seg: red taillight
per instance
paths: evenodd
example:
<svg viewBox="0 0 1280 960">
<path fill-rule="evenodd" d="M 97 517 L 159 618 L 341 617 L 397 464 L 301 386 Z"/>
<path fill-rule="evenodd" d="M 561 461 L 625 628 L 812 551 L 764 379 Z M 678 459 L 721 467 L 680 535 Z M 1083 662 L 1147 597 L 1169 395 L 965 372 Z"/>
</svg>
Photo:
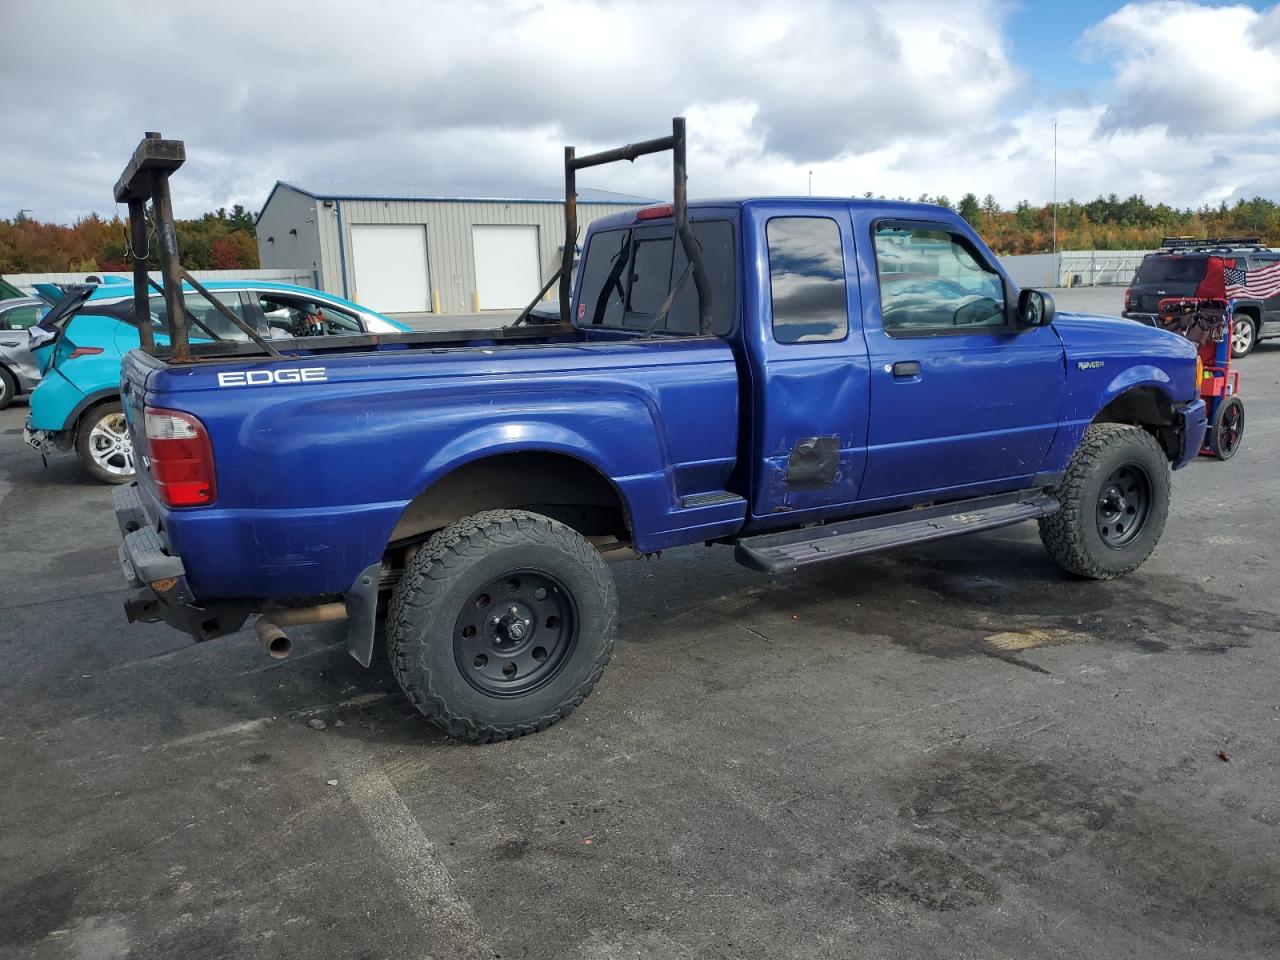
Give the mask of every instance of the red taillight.
<svg viewBox="0 0 1280 960">
<path fill-rule="evenodd" d="M 673 207 L 670 203 L 664 205 L 652 206 L 639 210 L 636 215 L 636 221 L 659 219 L 673 216 Z"/>
<path fill-rule="evenodd" d="M 1131 288 L 1126 288 L 1124 295 L 1124 302 L 1126 309 L 1130 307 L 1132 303 Z"/>
<path fill-rule="evenodd" d="M 170 507 L 196 506 L 211 503 L 216 495 L 215 473 L 211 446 L 207 432 L 199 420 L 189 414 L 178 411 L 150 407 L 144 409 L 144 421 L 150 472 L 156 484 L 158 496 Z"/>
</svg>

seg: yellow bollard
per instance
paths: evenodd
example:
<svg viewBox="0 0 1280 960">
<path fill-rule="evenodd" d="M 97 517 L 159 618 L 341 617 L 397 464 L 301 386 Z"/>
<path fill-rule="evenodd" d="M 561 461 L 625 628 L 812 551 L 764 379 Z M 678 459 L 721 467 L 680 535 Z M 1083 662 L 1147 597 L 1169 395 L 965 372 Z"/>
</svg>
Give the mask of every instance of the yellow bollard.
<svg viewBox="0 0 1280 960">
<path fill-rule="evenodd" d="M 480 295 L 478 290 L 473 290 L 473 312 L 478 314 L 480 311 Z"/>
<path fill-rule="evenodd" d="M 432 302 L 433 306 L 433 312 L 437 314 L 441 314 L 440 297 L 438 288 L 433 290 Z"/>
</svg>

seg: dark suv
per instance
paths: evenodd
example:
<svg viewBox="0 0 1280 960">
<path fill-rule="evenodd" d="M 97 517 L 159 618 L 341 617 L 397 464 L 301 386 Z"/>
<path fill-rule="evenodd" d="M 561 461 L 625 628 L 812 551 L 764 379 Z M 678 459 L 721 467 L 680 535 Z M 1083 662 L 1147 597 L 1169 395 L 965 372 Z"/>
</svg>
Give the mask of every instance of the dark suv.
<svg viewBox="0 0 1280 960">
<path fill-rule="evenodd" d="M 1221 270 L 1210 270 L 1210 258 L 1218 258 L 1226 268 L 1255 271 L 1280 262 L 1280 252 L 1266 248 L 1255 238 L 1225 238 L 1210 240 L 1190 240 L 1182 237 L 1164 240 L 1161 251 L 1144 257 L 1126 294 L 1122 316 L 1155 326 L 1158 301 L 1170 297 L 1226 297 Z M 1280 282 L 1262 298 L 1233 297 L 1233 320 L 1232 357 L 1242 357 L 1251 352 L 1258 340 L 1280 336 L 1280 287 Z"/>
</svg>

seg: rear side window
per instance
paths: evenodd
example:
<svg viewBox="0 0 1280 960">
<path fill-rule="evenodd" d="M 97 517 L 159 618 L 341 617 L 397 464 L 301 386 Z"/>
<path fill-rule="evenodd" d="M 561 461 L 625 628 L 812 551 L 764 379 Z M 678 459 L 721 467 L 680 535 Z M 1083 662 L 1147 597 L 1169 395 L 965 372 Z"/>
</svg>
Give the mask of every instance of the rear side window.
<svg viewBox="0 0 1280 960">
<path fill-rule="evenodd" d="M 621 326 L 626 300 L 626 289 L 630 231 L 626 229 L 596 233 L 591 239 L 581 269 L 582 278 L 578 320 L 584 324 L 611 326 Z"/>
<path fill-rule="evenodd" d="M 15 307 L 0 314 L 0 329 L 17 330 L 25 330 L 35 325 L 44 309 L 37 305 Z"/>
<path fill-rule="evenodd" d="M 1145 258 L 1139 266 L 1136 277 L 1136 283 L 1144 284 L 1185 283 L 1198 284 L 1205 276 L 1207 257 L 1168 257 L 1158 256 Z"/>
<path fill-rule="evenodd" d="M 829 218 L 776 218 L 769 221 L 766 228 L 768 246 L 774 338 L 780 343 L 792 343 L 841 340 L 847 335 L 848 327 L 846 284 L 842 246 L 837 223 Z"/>
</svg>

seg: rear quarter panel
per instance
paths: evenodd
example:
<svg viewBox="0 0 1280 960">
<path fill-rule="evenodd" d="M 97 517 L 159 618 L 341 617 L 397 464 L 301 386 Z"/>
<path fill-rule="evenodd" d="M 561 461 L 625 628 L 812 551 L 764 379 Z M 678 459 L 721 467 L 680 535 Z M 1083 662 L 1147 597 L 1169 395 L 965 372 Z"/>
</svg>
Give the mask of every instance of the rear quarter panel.
<svg viewBox="0 0 1280 960">
<path fill-rule="evenodd" d="M 723 342 L 703 340 L 398 351 L 313 357 L 293 362 L 242 361 L 160 368 L 146 378 L 147 404 L 191 412 L 210 430 L 217 472 L 217 500 L 210 507 L 162 512 L 173 548 L 183 557 L 194 586 L 204 596 L 286 596 L 345 591 L 364 568 L 380 559 L 391 531 L 407 504 L 452 469 L 482 456 L 517 451 L 558 451 L 586 461 L 610 479 L 625 501 L 637 548 L 647 551 L 729 532 L 723 521 L 702 532 L 698 515 L 680 508 L 681 495 L 723 488 L 735 461 L 738 387 L 733 357 Z M 219 372 L 323 367 L 324 382 L 221 387 Z"/>
</svg>

